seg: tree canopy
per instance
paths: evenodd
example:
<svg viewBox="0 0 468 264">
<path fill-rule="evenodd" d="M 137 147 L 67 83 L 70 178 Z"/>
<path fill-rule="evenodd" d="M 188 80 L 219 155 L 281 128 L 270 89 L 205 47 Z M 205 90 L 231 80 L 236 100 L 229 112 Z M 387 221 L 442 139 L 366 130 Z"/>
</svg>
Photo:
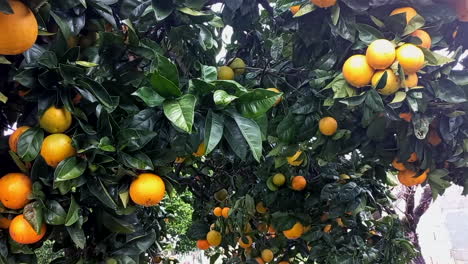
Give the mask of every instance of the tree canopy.
<svg viewBox="0 0 468 264">
<path fill-rule="evenodd" d="M 1 219 L 13 220 L 9 230 L 0 231 L 0 263 L 36 263 L 38 258 L 34 253 L 44 240 L 52 240 L 54 249 L 65 252 L 51 263 L 158 263 L 166 234 L 178 227 L 167 227 L 167 218 L 176 208 L 166 208 L 172 192 L 192 192 L 193 222 L 186 235 L 212 249 L 207 250 L 213 261 L 224 255 L 223 263 L 300 263 L 407 263 L 419 254 L 413 239 L 405 235 L 403 223 L 394 210 L 392 187 L 400 183 L 408 186 L 429 185 L 434 199 L 453 183 L 464 187 L 464 194 L 468 193 L 468 136 L 467 114 L 468 73 L 461 58 L 468 47 L 468 27 L 461 8 L 450 2 L 379 0 L 298 1 L 286 0 L 151 0 L 33 0 L 26 3 L 35 15 L 39 29 L 36 43 L 21 54 L 4 53 L 0 58 L 0 175 L 22 172 L 32 183 L 23 207 L 9 206 L 14 192 L 0 179 Z M 36 235 L 44 232 L 36 243 L 21 243 L 15 238 L 17 215 L 23 215 Z M 2 34 L 0 30 L 0 50 L 14 51 L 16 34 Z M 0 15 L 12 14 L 17 1 L 0 0 Z M 30 127 L 10 136 L 4 132 L 15 127 Z M 229 27 L 232 31 L 230 38 L 222 37 Z M 375 40 L 389 40 L 375 45 Z M 227 55 L 217 61 L 219 53 Z M 36 26 L 30 21 L 27 28 Z"/>
</svg>

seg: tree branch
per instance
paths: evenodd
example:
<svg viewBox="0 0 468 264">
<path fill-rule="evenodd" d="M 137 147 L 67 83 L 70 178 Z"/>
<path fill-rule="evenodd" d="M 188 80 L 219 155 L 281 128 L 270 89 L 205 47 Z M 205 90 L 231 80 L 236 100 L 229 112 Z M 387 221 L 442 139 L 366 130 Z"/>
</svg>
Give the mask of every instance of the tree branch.
<svg viewBox="0 0 468 264">
<path fill-rule="evenodd" d="M 432 191 L 429 185 L 426 185 L 420 201 L 418 206 L 414 209 L 414 217 L 413 222 L 414 220 L 414 225 L 417 226 L 422 216 L 428 209 L 432 201 Z"/>
</svg>

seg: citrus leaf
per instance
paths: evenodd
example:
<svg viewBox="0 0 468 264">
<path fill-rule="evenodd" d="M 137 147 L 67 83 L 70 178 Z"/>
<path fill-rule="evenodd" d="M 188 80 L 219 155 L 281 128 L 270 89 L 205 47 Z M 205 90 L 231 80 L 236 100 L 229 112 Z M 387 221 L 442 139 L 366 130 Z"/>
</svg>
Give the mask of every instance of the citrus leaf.
<svg viewBox="0 0 468 264">
<path fill-rule="evenodd" d="M 251 150 L 253 156 L 259 163 L 262 153 L 262 143 L 261 132 L 260 128 L 256 122 L 250 119 L 243 117 L 236 112 L 232 111 L 228 111 L 229 114 L 235 121 L 244 138 L 248 144 Z"/>
<path fill-rule="evenodd" d="M 156 72 L 152 74 L 150 78 L 150 82 L 152 86 L 158 94 L 165 98 L 172 97 L 178 97 L 182 95 L 181 91 L 180 91 L 179 87 L 170 80 L 160 74 L 160 73 Z"/>
<path fill-rule="evenodd" d="M 7 0 L 0 0 L 0 12 L 7 14 L 13 14 L 14 12 L 9 3 Z"/>
<path fill-rule="evenodd" d="M 157 70 L 160 75 L 164 77 L 168 80 L 172 82 L 175 86 L 179 86 L 179 74 L 176 65 L 164 56 L 158 54 L 157 59 L 158 57 L 158 63 Z"/>
<path fill-rule="evenodd" d="M 217 114 L 210 109 L 207 115 L 207 117 L 205 123 L 205 137 L 204 142 L 206 147 L 205 154 L 206 155 L 208 154 L 217 146 L 221 139 L 223 135 L 224 125 L 224 117 L 221 115 Z"/>
<path fill-rule="evenodd" d="M 395 103 L 399 103 L 405 100 L 406 98 L 406 92 L 400 91 L 399 91 L 395 93 L 394 99 L 390 102 L 391 104 Z"/>
<path fill-rule="evenodd" d="M 432 191 L 432 195 L 434 200 L 439 196 L 437 195 L 442 195 L 447 188 L 451 186 L 451 185 L 448 181 L 443 179 L 444 177 L 448 175 L 449 172 L 445 169 L 437 169 L 433 171 L 431 171 L 428 175 L 428 181 Z"/>
<path fill-rule="evenodd" d="M 423 52 L 428 65 L 434 66 L 438 66 L 446 64 L 454 61 L 454 59 L 449 57 L 444 56 L 425 48 L 421 48 L 421 49 Z"/>
<path fill-rule="evenodd" d="M 46 204 L 45 217 L 45 222 L 49 225 L 62 225 L 66 222 L 65 221 L 67 215 L 65 211 L 61 205 L 55 200 L 48 200 Z"/>
<path fill-rule="evenodd" d="M 197 98 L 191 94 L 187 94 L 175 100 L 168 100 L 163 103 L 163 108 L 165 116 L 177 127 L 188 133 L 191 133 L 193 125 L 194 119 L 194 111 L 197 100 Z"/>
<path fill-rule="evenodd" d="M 405 28 L 403 34 L 403 35 L 407 35 L 412 33 L 418 29 L 423 27 L 425 23 L 425 21 L 423 17 L 417 14 L 409 21 L 409 22 Z"/>
<path fill-rule="evenodd" d="M 86 61 L 76 61 L 75 63 L 78 65 L 89 68 L 95 67 L 100 65 L 98 64 Z"/>
<path fill-rule="evenodd" d="M 79 215 L 80 207 L 72 195 L 71 198 L 71 202 L 69 207 L 68 212 L 66 216 L 65 223 L 64 225 L 68 227 L 76 223 L 79 219 Z"/>
<path fill-rule="evenodd" d="M 84 172 L 86 169 L 87 162 L 85 160 L 77 158 L 78 157 L 71 157 L 69 158 L 64 160 L 60 162 L 55 171 L 54 174 L 55 181 L 57 182 L 69 180 L 80 177 Z"/>
<path fill-rule="evenodd" d="M 216 105 L 222 106 L 226 106 L 230 104 L 230 103 L 238 98 L 236 96 L 228 94 L 226 91 L 222 90 L 216 90 L 213 95 L 213 101 L 214 101 Z"/>
<path fill-rule="evenodd" d="M 32 161 L 36 158 L 39 153 L 44 137 L 44 131 L 39 128 L 30 128 L 21 135 L 18 142 L 18 154 L 22 160 L 28 162 Z"/>
<path fill-rule="evenodd" d="M 0 55 L 0 64 L 11 64 L 11 62 L 3 56 Z"/>
<path fill-rule="evenodd" d="M 258 88 L 241 95 L 238 99 L 236 104 L 241 114 L 245 117 L 252 118 L 256 118 L 266 113 L 270 108 L 274 106 L 276 102 L 284 93 L 278 93 L 268 90 Z"/>
<path fill-rule="evenodd" d="M 77 224 L 79 223 L 75 223 L 75 224 L 71 226 L 67 226 L 66 229 L 70 236 L 72 240 L 78 248 L 83 249 L 85 249 L 84 248 L 86 244 L 86 238 L 84 232 L 84 230 Z"/>
<path fill-rule="evenodd" d="M 42 216 L 44 215 L 43 210 L 43 206 L 40 202 L 36 201 L 26 205 L 23 210 L 24 218 L 29 222 L 36 232 L 36 233 L 40 233 L 43 222 L 44 217 Z"/>
<path fill-rule="evenodd" d="M 174 5 L 172 1 L 170 0 L 152 0 L 152 5 L 155 15 L 156 19 L 160 21 L 161 20 L 163 20 L 169 16 L 174 10 Z"/>
<path fill-rule="evenodd" d="M 309 3 L 307 3 L 307 4 L 301 7 L 300 10 L 292 17 L 300 17 L 309 13 L 313 11 L 318 8 L 316 6 Z"/>
<path fill-rule="evenodd" d="M 145 86 L 140 88 L 131 95 L 133 95 L 138 97 L 144 101 L 147 106 L 152 107 L 160 106 L 164 103 L 165 98 L 159 95 L 152 87 Z"/>
</svg>

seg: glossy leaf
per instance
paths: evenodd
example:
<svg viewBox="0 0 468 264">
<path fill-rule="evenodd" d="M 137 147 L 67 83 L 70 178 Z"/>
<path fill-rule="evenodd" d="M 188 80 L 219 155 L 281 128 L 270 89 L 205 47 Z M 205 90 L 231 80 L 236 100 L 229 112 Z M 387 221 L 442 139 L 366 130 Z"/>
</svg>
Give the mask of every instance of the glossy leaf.
<svg viewBox="0 0 468 264">
<path fill-rule="evenodd" d="M 195 107 L 197 100 L 195 96 L 187 94 L 175 100 L 169 100 L 164 102 L 163 107 L 164 113 L 167 118 L 177 127 L 188 133 L 192 133 L 192 127 L 193 127 Z"/>
<path fill-rule="evenodd" d="M 205 137 L 204 142 L 206 147 L 205 154 L 206 155 L 208 155 L 218 144 L 222 138 L 223 134 L 224 122 L 224 117 L 210 110 L 208 113 L 205 123 Z"/>
<path fill-rule="evenodd" d="M 18 155 L 25 161 L 32 161 L 36 158 L 40 151 L 44 137 L 44 131 L 39 128 L 30 128 L 20 136 L 18 143 Z"/>
<path fill-rule="evenodd" d="M 56 182 L 64 181 L 69 180 L 80 177 L 84 172 L 85 171 L 87 166 L 87 162 L 86 161 L 76 157 L 71 157 L 67 159 L 66 159 L 59 163 L 54 173 L 54 177 Z"/>
</svg>

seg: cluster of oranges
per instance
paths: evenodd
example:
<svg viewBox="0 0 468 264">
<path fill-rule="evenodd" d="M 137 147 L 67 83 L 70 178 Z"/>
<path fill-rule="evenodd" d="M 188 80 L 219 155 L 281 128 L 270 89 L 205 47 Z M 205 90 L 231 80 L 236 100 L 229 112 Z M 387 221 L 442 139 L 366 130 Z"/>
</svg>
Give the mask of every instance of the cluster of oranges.
<svg viewBox="0 0 468 264">
<path fill-rule="evenodd" d="M 33 13 L 25 4 L 20 1 L 14 0 L 7 0 L 14 13 L 12 14 L 7 14 L 0 12 L 0 28 L 2 29 L 2 33 L 0 36 L 0 55 L 15 55 L 20 54 L 32 47 L 36 40 L 38 35 L 38 23 Z"/>
<path fill-rule="evenodd" d="M 418 78 L 417 73 L 425 64 L 425 57 L 423 52 L 420 47 L 430 49 L 432 41 L 430 35 L 425 31 L 419 29 L 410 34 L 411 36 L 419 38 L 422 42 L 417 46 L 408 42 L 396 48 L 394 44 L 388 40 L 384 39 L 379 39 L 372 42 L 367 49 L 366 55 L 354 55 L 347 59 L 343 66 L 342 72 L 344 77 L 349 84 L 358 88 L 372 84 L 373 88 L 379 89 L 378 92 L 384 95 L 390 95 L 395 93 L 402 87 L 412 88 L 418 86 Z M 417 14 L 416 9 L 409 7 L 395 9 L 390 15 L 394 15 L 404 13 L 408 24 Z M 404 71 L 405 76 L 397 76 L 394 71 L 390 68 L 395 62 L 396 60 Z M 386 78 L 385 85 L 379 83 L 384 75 Z"/>
<path fill-rule="evenodd" d="M 218 68 L 218 80 L 234 80 L 235 76 L 239 76 L 245 73 L 246 65 L 244 61 L 240 58 L 234 58 L 229 64 L 228 62 L 228 66 L 222 66 Z"/>
<path fill-rule="evenodd" d="M 402 184 L 409 187 L 421 184 L 427 180 L 428 174 L 431 170 L 427 169 L 420 173 L 410 168 L 407 168 L 404 162 L 402 162 L 395 158 L 392 163 L 394 168 L 399 171 L 398 175 L 398 179 L 400 182 Z M 417 163 L 419 159 L 416 153 L 414 151 L 407 160 L 406 162 L 414 167 L 415 163 Z"/>
</svg>

